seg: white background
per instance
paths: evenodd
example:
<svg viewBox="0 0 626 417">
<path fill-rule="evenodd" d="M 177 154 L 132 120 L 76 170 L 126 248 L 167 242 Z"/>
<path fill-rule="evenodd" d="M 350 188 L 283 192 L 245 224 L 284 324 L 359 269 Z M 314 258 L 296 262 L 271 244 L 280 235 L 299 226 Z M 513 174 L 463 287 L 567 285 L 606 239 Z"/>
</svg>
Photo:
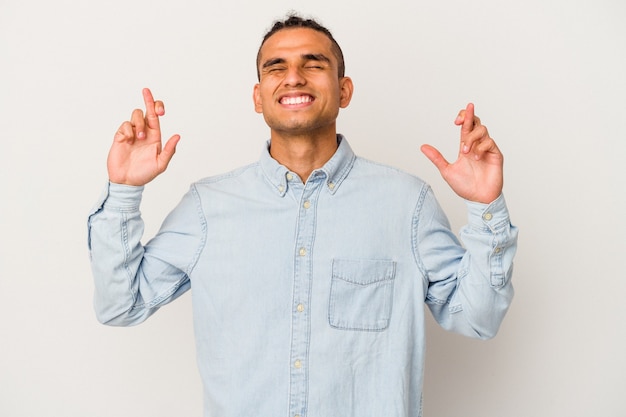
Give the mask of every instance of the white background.
<svg viewBox="0 0 626 417">
<path fill-rule="evenodd" d="M 181 133 L 182 141 L 168 172 L 147 187 L 142 208 L 150 237 L 192 181 L 255 161 L 269 133 L 260 115 L 254 113 L 250 94 L 256 79 L 254 57 L 264 31 L 291 8 L 318 18 L 333 31 L 343 48 L 356 89 L 351 106 L 340 114 L 339 126 L 357 153 L 421 176 L 433 186 L 456 231 L 465 222 L 464 204 L 449 191 L 418 146 L 431 142 L 452 160 L 457 150 L 458 130 L 452 123 L 458 111 L 470 100 L 505 154 L 505 192 L 513 220 L 521 231 L 514 278 L 517 296 L 497 338 L 484 343 L 445 333 L 429 320 L 425 397 L 426 417 L 519 416 L 626 416 L 626 278 L 623 267 L 626 256 L 626 135 L 626 3 L 621 0 L 354 1 L 152 1 L 0 0 L 0 416 L 124 417 L 129 416 L 200 416 L 201 386 L 196 367 L 189 294 L 164 309 L 139 327 L 119 329 L 97 324 L 92 307 L 93 286 L 86 247 L 86 216 L 106 182 L 105 158 L 115 130 L 141 102 L 141 88 L 147 86 L 166 103 L 167 113 L 162 123 L 165 134 Z"/>
</svg>

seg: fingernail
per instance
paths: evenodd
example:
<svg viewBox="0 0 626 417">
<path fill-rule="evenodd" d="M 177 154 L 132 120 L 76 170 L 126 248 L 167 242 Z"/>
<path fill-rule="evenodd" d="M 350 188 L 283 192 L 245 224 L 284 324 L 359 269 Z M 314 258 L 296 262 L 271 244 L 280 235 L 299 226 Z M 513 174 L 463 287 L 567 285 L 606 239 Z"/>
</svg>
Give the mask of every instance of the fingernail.
<svg viewBox="0 0 626 417">
<path fill-rule="evenodd" d="M 464 153 L 470 152 L 469 151 L 469 147 L 466 145 L 464 143 L 462 148 Z"/>
<path fill-rule="evenodd" d="M 137 133 L 137 137 L 140 139 L 142 139 L 144 136 L 145 135 L 143 131 L 141 131 Z"/>
</svg>

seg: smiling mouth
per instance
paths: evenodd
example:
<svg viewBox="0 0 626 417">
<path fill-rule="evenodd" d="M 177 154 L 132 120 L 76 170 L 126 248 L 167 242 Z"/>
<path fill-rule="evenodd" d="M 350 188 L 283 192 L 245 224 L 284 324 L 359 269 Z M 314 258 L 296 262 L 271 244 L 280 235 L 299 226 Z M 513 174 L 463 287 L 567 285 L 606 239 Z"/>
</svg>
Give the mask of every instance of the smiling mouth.
<svg viewBox="0 0 626 417">
<path fill-rule="evenodd" d="M 312 96 L 306 95 L 302 95 L 304 96 L 288 97 L 284 97 L 280 99 L 280 103 L 286 105 L 296 105 L 308 103 L 312 102 L 314 100 Z"/>
</svg>

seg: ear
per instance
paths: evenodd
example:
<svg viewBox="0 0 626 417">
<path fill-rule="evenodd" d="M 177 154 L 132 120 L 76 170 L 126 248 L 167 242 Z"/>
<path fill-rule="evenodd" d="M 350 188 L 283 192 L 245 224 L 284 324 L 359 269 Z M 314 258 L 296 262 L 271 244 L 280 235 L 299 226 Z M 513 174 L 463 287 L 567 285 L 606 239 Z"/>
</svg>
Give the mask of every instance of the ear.
<svg viewBox="0 0 626 417">
<path fill-rule="evenodd" d="M 339 80 L 340 86 L 340 108 L 346 108 L 349 104 L 351 100 L 354 88 L 351 78 L 347 77 L 344 77 Z"/>
<path fill-rule="evenodd" d="M 253 92 L 253 99 L 255 111 L 258 113 L 263 113 L 261 96 L 260 95 L 260 84 L 257 83 L 254 87 Z"/>
</svg>

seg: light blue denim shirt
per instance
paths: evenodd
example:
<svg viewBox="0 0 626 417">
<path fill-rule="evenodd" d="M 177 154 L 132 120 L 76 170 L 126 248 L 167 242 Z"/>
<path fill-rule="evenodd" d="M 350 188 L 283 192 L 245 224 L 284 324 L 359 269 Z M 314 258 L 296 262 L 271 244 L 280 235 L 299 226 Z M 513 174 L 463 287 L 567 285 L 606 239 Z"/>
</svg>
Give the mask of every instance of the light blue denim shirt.
<svg viewBox="0 0 626 417">
<path fill-rule="evenodd" d="M 89 245 L 95 283 L 95 310 L 102 323 L 124 326 L 137 324 L 191 288 L 199 370 L 204 384 L 205 416 L 220 417 L 250 416 L 261 417 L 420 417 L 424 358 L 424 301 L 443 328 L 476 338 L 494 337 L 513 297 L 511 277 L 517 230 L 511 225 L 503 197 L 488 205 L 468 202 L 469 222 L 461 233 L 464 249 L 453 233 L 429 186 L 411 175 L 355 156 L 345 139 L 339 136 L 339 147 L 335 155 L 303 183 L 297 175 L 273 160 L 266 148 L 257 163 L 195 183 L 164 222 L 158 234 L 144 246 L 140 244 L 143 228 L 139 207 L 143 188 L 110 184 L 100 204 L 89 217 Z"/>
</svg>

